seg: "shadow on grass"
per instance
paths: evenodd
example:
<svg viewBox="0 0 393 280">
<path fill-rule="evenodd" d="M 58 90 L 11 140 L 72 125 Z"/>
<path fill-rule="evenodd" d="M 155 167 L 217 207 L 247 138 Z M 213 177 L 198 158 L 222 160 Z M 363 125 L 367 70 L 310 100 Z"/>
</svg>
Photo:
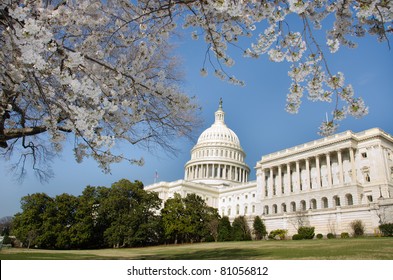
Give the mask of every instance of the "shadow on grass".
<svg viewBox="0 0 393 280">
<path fill-rule="evenodd" d="M 97 260 L 108 259 L 108 258 L 101 256 L 90 254 L 80 254 L 76 255 L 71 253 L 58 253 L 54 254 L 46 253 L 9 253 L 7 254 L 0 254 L 0 259 L 3 260 Z"/>
<path fill-rule="evenodd" d="M 14 253 L 0 254 L 0 259 L 3 260 L 228 260 L 239 259 L 246 260 L 266 257 L 272 254 L 267 252 L 261 254 L 261 251 L 250 249 L 242 249 L 238 249 L 202 250 L 197 250 L 188 252 L 170 253 L 141 254 L 131 255 L 118 255 L 112 256 L 108 255 L 84 254 L 62 253 L 36 253 L 32 252 L 26 253 Z"/>
<path fill-rule="evenodd" d="M 173 254 L 165 254 L 143 255 L 138 256 L 131 259 L 148 260 L 231 260 L 236 259 L 249 260 L 259 258 L 267 257 L 271 255 L 268 251 L 263 253 L 259 250 L 247 249 L 240 249 L 231 249 L 209 250 L 197 250 L 187 253 L 181 252 Z"/>
</svg>

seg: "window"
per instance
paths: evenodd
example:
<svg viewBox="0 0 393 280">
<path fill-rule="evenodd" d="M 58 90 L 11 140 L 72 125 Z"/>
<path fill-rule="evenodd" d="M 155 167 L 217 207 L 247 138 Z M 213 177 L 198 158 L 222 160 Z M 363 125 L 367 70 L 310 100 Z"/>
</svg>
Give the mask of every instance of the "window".
<svg viewBox="0 0 393 280">
<path fill-rule="evenodd" d="M 282 208 L 282 212 L 285 213 L 287 212 L 287 208 L 285 203 L 282 203 L 281 208 Z"/>
<path fill-rule="evenodd" d="M 274 204 L 272 210 L 275 215 L 277 212 L 277 206 L 278 205 Z"/>
<path fill-rule="evenodd" d="M 252 213 L 255 213 L 255 205 L 252 205 Z"/>
<path fill-rule="evenodd" d="M 306 211 L 306 202 L 303 200 L 300 202 L 301 208 L 302 211 Z"/>
<path fill-rule="evenodd" d="M 353 205 L 353 198 L 351 194 L 346 194 L 346 204 L 349 206 Z"/>
<path fill-rule="evenodd" d="M 266 206 L 264 208 L 264 214 L 267 215 L 269 214 L 269 208 L 270 207 Z"/>
<path fill-rule="evenodd" d="M 317 204 L 315 199 L 311 199 L 310 202 L 310 209 L 317 209 Z"/>
<path fill-rule="evenodd" d="M 325 197 L 324 197 L 321 199 L 322 203 L 322 208 L 328 208 L 328 199 Z"/>
<path fill-rule="evenodd" d="M 340 198 L 338 196 L 334 196 L 333 198 L 334 202 L 335 205 L 333 206 L 337 206 L 335 207 L 340 206 Z"/>
<path fill-rule="evenodd" d="M 370 182 L 371 181 L 369 173 L 366 173 L 365 176 L 365 180 L 366 182 Z"/>
<path fill-rule="evenodd" d="M 296 203 L 295 202 L 291 202 L 291 212 L 296 212 Z"/>
<path fill-rule="evenodd" d="M 367 158 L 367 153 L 366 152 L 362 152 L 361 154 L 362 158 Z"/>
<path fill-rule="evenodd" d="M 246 205 L 244 208 L 244 215 L 248 214 L 248 208 Z"/>
<path fill-rule="evenodd" d="M 373 196 L 371 195 L 367 195 L 367 198 L 369 202 L 373 202 Z"/>
</svg>

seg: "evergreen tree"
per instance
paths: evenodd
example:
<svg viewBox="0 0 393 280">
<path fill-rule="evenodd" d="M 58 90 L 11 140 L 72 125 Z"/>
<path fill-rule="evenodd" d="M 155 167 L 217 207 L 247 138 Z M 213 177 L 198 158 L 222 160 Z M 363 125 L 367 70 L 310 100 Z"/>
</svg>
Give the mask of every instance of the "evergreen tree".
<svg viewBox="0 0 393 280">
<path fill-rule="evenodd" d="M 246 219 L 245 216 L 240 216 L 236 217 L 232 224 L 233 234 L 233 240 L 236 241 L 242 241 L 251 240 L 251 235 L 249 227 Z"/>
<path fill-rule="evenodd" d="M 253 227 L 253 231 L 256 240 L 260 240 L 264 238 L 267 234 L 266 227 L 262 220 L 259 216 L 257 216 L 254 218 Z"/>
<path fill-rule="evenodd" d="M 218 225 L 218 241 L 230 241 L 233 239 L 232 236 L 232 227 L 230 223 L 229 218 L 226 216 L 225 216 L 221 218 Z"/>
</svg>

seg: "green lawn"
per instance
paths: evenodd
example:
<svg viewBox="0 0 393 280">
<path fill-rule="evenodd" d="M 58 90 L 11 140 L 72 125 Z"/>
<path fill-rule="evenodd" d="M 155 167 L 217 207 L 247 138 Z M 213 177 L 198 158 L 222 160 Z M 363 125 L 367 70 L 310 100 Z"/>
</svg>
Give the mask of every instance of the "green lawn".
<svg viewBox="0 0 393 280">
<path fill-rule="evenodd" d="M 33 259 L 46 260 L 56 259 L 57 260 L 81 260 L 90 259 L 94 260 L 107 259 L 126 259 L 149 260 L 210 260 L 223 260 L 236 259 L 243 260 L 264 259 L 283 260 L 290 259 L 349 260 L 393 260 L 393 238 L 350 238 L 352 239 L 309 240 L 291 241 L 293 240 L 279 241 L 259 241 L 239 242 L 205 243 L 161 246 L 140 248 L 114 249 L 88 250 L 62 250 L 14 249 L 4 249 L 0 251 L 0 260 L 29 260 Z"/>
</svg>

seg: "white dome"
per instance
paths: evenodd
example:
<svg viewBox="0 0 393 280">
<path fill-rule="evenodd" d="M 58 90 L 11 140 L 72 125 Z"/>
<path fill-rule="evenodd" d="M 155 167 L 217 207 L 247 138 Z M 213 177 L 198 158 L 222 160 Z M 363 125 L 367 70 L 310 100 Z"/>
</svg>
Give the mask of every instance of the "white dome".
<svg viewBox="0 0 393 280">
<path fill-rule="evenodd" d="M 215 113 L 215 122 L 199 136 L 197 143 L 193 148 L 191 152 L 191 159 L 187 163 L 185 167 L 185 179 L 190 181 L 203 182 L 207 184 L 216 185 L 226 183 L 248 182 L 249 167 L 244 163 L 245 153 L 241 147 L 239 139 L 235 132 L 228 128 L 224 121 L 224 117 L 225 113 L 222 109 L 222 101 L 220 101 L 220 105 L 218 109 Z"/>
<path fill-rule="evenodd" d="M 217 144 L 217 142 L 223 142 L 227 144 L 231 144 L 239 148 L 240 148 L 240 142 L 238 137 L 235 132 L 228 128 L 224 122 L 218 121 L 217 122 L 217 118 L 216 117 L 216 122 L 209 128 L 207 129 L 199 136 L 197 144 L 204 144 L 213 143 Z"/>
</svg>

